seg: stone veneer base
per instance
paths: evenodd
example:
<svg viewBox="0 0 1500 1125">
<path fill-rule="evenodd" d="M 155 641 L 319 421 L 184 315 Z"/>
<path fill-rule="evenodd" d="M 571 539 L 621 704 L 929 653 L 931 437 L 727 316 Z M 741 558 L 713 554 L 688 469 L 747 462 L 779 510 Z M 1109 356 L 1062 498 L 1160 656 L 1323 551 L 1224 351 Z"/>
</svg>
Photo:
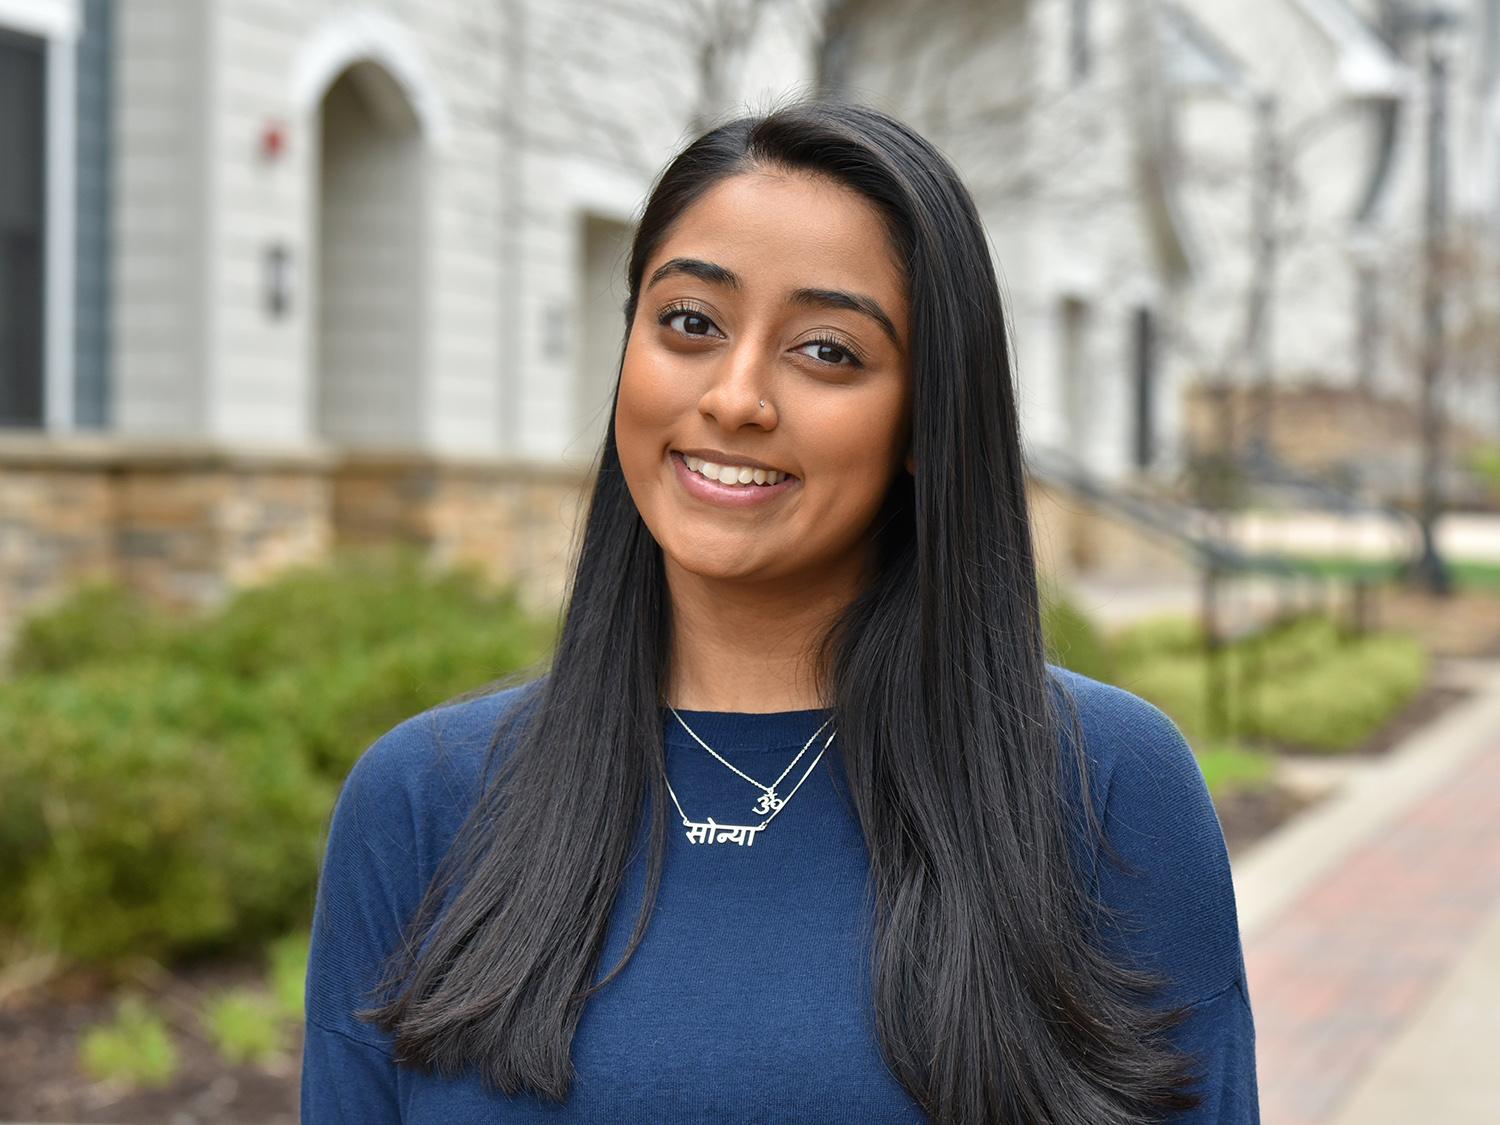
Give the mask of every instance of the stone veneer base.
<svg viewBox="0 0 1500 1125">
<path fill-rule="evenodd" d="M 285 451 L 213 444 L 7 433 L 0 436 L 0 635 L 85 580 L 112 580 L 168 605 L 211 606 L 235 588 L 263 581 L 284 568 L 324 560 L 338 547 L 398 543 L 419 547 L 435 564 L 476 564 L 495 581 L 515 581 L 526 601 L 538 607 L 556 605 L 563 593 L 572 533 L 582 507 L 585 472 L 503 459 L 449 458 L 422 453 L 309 450 Z"/>
<path fill-rule="evenodd" d="M 322 561 L 338 548 L 400 544 L 418 547 L 434 565 L 474 564 L 495 581 L 516 583 L 524 600 L 540 610 L 558 606 L 564 593 L 574 533 L 583 515 L 588 473 L 565 466 L 398 451 L 282 451 L 223 445 L 0 433 L 0 639 L 26 614 L 40 609 L 86 579 L 110 579 L 168 605 L 210 606 L 238 587 L 263 581 L 285 567 Z M 1039 566 L 1060 575 L 1101 568 L 1191 573 L 1169 550 L 1034 483 L 1029 493 Z"/>
</svg>

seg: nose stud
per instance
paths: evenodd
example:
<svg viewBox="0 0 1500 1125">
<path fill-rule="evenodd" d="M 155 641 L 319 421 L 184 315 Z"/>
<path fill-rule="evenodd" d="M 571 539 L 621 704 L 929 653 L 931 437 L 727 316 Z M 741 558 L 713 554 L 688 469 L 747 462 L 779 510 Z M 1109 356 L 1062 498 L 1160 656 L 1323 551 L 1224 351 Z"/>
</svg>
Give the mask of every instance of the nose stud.
<svg viewBox="0 0 1500 1125">
<path fill-rule="evenodd" d="M 763 400 L 759 400 L 759 407 L 764 408 L 766 404 L 765 400 L 761 399 Z"/>
</svg>

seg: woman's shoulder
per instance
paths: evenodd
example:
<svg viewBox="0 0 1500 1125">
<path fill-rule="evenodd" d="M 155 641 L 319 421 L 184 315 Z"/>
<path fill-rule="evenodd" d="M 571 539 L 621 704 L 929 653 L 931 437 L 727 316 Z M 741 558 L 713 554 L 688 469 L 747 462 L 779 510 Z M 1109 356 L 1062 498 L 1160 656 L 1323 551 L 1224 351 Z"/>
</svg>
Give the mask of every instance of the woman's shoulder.
<svg viewBox="0 0 1500 1125">
<path fill-rule="evenodd" d="M 399 722 L 376 739 L 358 758 L 350 777 L 358 774 L 386 780 L 405 778 L 451 758 L 456 762 L 470 762 L 485 755 L 500 721 L 517 708 L 531 701 L 544 681 L 539 679 L 487 691 L 474 692 L 436 705 Z"/>
<path fill-rule="evenodd" d="M 1072 713 L 1077 715 L 1091 781 L 1091 795 L 1100 803 L 1111 794 L 1118 777 L 1127 781 L 1128 795 L 1143 798 L 1162 792 L 1163 782 L 1197 791 L 1203 782 L 1201 771 L 1189 744 L 1176 723 L 1156 705 L 1126 689 L 1050 663 L 1047 667 L 1055 695 L 1067 698 L 1060 712 L 1064 748 L 1071 751 L 1073 736 L 1070 721 Z M 1130 786 L 1130 781 L 1150 783 Z"/>
<path fill-rule="evenodd" d="M 503 719 L 532 703 L 543 681 L 538 679 L 445 702 L 409 717 L 383 733 L 360 754 L 343 783 L 335 816 L 356 824 L 367 845 L 378 850 L 383 846 L 416 852 L 423 862 L 434 862 L 451 841 L 488 773 L 503 757 L 508 745 L 495 740 Z"/>
</svg>

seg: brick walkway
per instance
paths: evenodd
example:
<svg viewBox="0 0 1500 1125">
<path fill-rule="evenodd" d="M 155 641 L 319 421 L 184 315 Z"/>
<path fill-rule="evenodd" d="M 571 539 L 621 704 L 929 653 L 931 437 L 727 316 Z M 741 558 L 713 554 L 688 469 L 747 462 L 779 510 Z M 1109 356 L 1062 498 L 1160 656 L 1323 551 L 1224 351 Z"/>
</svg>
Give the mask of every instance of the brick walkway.
<svg viewBox="0 0 1500 1125">
<path fill-rule="evenodd" d="M 1327 1121 L 1476 938 L 1483 923 L 1500 905 L 1500 732 L 1492 744 L 1323 876 L 1247 942 L 1246 959 L 1257 1030 L 1262 1113 L 1266 1125 L 1295 1125 Z M 1436 1105 L 1431 1120 L 1450 1122 Z"/>
</svg>

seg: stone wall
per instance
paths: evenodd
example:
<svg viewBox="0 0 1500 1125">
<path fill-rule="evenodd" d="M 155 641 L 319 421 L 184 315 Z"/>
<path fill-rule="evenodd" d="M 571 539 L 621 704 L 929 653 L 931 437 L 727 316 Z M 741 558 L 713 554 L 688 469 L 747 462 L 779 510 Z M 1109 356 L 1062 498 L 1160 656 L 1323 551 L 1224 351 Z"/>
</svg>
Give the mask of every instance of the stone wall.
<svg viewBox="0 0 1500 1125">
<path fill-rule="evenodd" d="M 1049 488 L 1033 478 L 1028 482 L 1028 497 L 1038 571 L 1063 581 L 1081 575 L 1115 580 L 1160 582 L 1191 581 L 1195 573 L 1192 564 L 1174 547 L 1063 492 Z"/>
<path fill-rule="evenodd" d="M 43 603 L 73 581 L 95 577 L 112 577 L 116 572 L 116 549 L 112 528 L 118 503 L 112 477 L 83 449 L 77 450 L 74 459 L 59 455 L 51 442 L 28 442 L 8 439 L 0 443 L 0 634 L 27 608 Z"/>
<path fill-rule="evenodd" d="M 574 533 L 583 514 L 585 474 L 560 466 L 471 458 L 443 458 L 422 454 L 347 453 L 333 473 L 333 523 L 338 545 L 362 546 L 396 542 L 420 545 L 438 565 L 476 564 L 497 580 L 515 580 L 527 601 L 538 606 L 556 606 L 562 600 Z"/>
<path fill-rule="evenodd" d="M 417 453 L 279 453 L 205 445 L 13 434 L 0 436 L 0 638 L 21 619 L 89 579 L 115 580 L 162 603 L 183 606 L 211 606 L 236 587 L 257 583 L 292 565 L 321 562 L 334 550 L 397 543 L 417 546 L 437 566 L 475 564 L 496 581 L 516 581 L 524 599 L 538 609 L 560 605 L 585 499 L 586 473 L 564 467 L 497 459 L 447 458 Z M 1039 566 L 1061 578 L 1083 572 L 1116 576 L 1187 576 L 1189 568 L 1171 549 L 1033 481 L 1029 493 Z"/>
<path fill-rule="evenodd" d="M 258 583 L 287 567 L 324 560 L 337 547 L 397 542 L 419 546 L 438 565 L 475 563 L 497 581 L 516 580 L 526 601 L 537 607 L 556 605 L 563 593 L 572 531 L 579 513 L 583 475 L 571 470 L 500 460 L 446 460 L 432 456 L 270 452 L 217 446 L 7 433 L 0 437 L 0 638 L 9 633 L 23 615 L 43 608 L 85 580 L 113 580 L 164 604 L 211 606 L 236 587 Z"/>
</svg>

